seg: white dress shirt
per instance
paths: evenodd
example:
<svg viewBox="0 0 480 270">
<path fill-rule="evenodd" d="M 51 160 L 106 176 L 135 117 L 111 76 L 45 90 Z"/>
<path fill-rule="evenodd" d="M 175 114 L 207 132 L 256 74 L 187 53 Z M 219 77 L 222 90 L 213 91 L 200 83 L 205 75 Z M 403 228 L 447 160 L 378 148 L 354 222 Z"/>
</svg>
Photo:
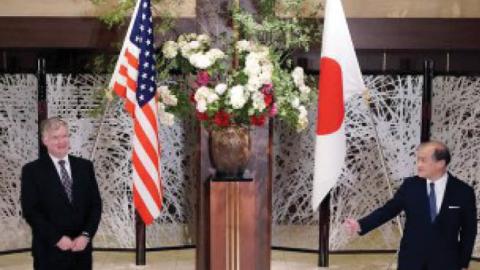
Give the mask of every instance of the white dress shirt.
<svg viewBox="0 0 480 270">
<path fill-rule="evenodd" d="M 427 179 L 426 183 L 427 187 L 427 197 L 430 193 L 430 183 L 434 183 L 436 199 L 437 213 L 437 214 L 441 212 L 440 211 L 445 192 L 448 177 L 448 173 L 446 173 L 443 175 L 438 179 L 434 181 Z"/>
<path fill-rule="evenodd" d="M 61 167 L 59 163 L 58 163 L 60 160 L 64 160 L 65 162 L 65 169 L 66 169 L 68 174 L 70 178 L 71 179 L 72 179 L 71 172 L 71 170 L 68 155 L 64 157 L 61 159 L 55 157 L 49 154 L 49 155 L 52 160 L 54 164 L 58 174 L 61 179 Z"/>
</svg>

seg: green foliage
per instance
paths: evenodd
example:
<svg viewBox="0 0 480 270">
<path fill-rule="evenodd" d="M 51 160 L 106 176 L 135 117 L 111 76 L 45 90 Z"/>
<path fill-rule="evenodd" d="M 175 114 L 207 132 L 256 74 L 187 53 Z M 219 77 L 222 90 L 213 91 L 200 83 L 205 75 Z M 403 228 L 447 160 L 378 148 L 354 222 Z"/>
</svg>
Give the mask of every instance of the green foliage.
<svg viewBox="0 0 480 270">
<path fill-rule="evenodd" d="M 258 22 L 252 14 L 240 9 L 237 9 L 232 12 L 233 21 L 239 26 L 240 33 L 240 37 L 246 39 L 260 42 L 272 49 L 274 53 L 282 55 L 280 62 L 283 63 L 289 59 L 292 51 L 299 48 L 308 51 L 312 41 L 320 40 L 320 36 L 317 25 L 310 23 L 306 20 L 302 20 L 295 17 L 282 19 L 275 16 L 272 12 L 264 17 L 262 21 Z"/>
</svg>

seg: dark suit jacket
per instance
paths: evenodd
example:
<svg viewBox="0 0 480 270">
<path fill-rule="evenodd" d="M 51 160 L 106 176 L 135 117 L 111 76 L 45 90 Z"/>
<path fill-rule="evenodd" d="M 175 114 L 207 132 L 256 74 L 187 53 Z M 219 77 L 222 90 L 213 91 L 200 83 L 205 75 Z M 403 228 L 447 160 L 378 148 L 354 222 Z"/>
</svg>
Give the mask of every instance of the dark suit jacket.
<svg viewBox="0 0 480 270">
<path fill-rule="evenodd" d="M 101 215 L 101 201 L 92 163 L 88 160 L 68 155 L 73 183 L 72 189 L 73 199 L 70 203 L 59 176 L 50 157 L 46 156 L 27 164 L 22 168 L 21 183 L 21 203 L 24 217 L 31 227 L 33 236 L 32 243 L 32 253 L 34 257 L 34 264 L 40 269 L 46 268 L 61 269 L 50 264 L 55 260 L 55 254 L 60 252 L 56 245 L 63 235 L 69 236 L 73 239 L 78 236 L 84 231 L 88 232 L 92 239 L 98 228 Z M 83 253 L 89 253 L 91 259 L 91 243 Z"/>
<path fill-rule="evenodd" d="M 449 174 L 447 181 L 446 188 L 441 208 L 434 222 L 430 221 L 429 204 L 425 179 L 418 177 L 407 178 L 391 200 L 381 207 L 359 221 L 361 228 L 361 235 L 365 234 L 396 216 L 403 210 L 406 216 L 405 226 L 399 252 L 398 265 L 398 270 L 420 270 L 425 268 L 439 270 L 455 270 L 468 267 L 477 233 L 477 216 L 474 190 L 468 185 Z"/>
</svg>

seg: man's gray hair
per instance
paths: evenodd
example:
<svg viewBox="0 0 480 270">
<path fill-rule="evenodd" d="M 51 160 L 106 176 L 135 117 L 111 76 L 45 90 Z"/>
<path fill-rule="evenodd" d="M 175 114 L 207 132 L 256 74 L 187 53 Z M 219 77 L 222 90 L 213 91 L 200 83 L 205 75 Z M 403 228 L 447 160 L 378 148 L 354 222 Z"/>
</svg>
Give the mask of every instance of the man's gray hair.
<svg viewBox="0 0 480 270">
<path fill-rule="evenodd" d="M 42 121 L 40 125 L 40 131 L 42 138 L 44 138 L 47 132 L 58 129 L 61 127 L 65 127 L 68 131 L 68 123 L 61 119 L 60 117 L 56 116 L 55 117 L 51 117 Z"/>
</svg>

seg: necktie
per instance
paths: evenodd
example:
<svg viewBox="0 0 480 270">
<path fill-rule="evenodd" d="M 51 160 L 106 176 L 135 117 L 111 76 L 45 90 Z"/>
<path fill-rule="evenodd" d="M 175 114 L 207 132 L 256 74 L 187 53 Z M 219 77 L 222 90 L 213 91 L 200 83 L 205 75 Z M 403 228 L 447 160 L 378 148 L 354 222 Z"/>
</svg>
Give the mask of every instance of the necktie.
<svg viewBox="0 0 480 270">
<path fill-rule="evenodd" d="M 60 175 L 61 181 L 64 187 L 66 193 L 70 202 L 72 201 L 72 180 L 67 171 L 65 167 L 65 160 L 59 160 L 58 162 L 60 166 Z"/>
<path fill-rule="evenodd" d="M 433 223 L 435 219 L 437 214 L 436 197 L 435 191 L 435 187 L 434 183 L 430 183 L 430 191 L 429 195 L 430 211 L 431 220 Z"/>
</svg>

